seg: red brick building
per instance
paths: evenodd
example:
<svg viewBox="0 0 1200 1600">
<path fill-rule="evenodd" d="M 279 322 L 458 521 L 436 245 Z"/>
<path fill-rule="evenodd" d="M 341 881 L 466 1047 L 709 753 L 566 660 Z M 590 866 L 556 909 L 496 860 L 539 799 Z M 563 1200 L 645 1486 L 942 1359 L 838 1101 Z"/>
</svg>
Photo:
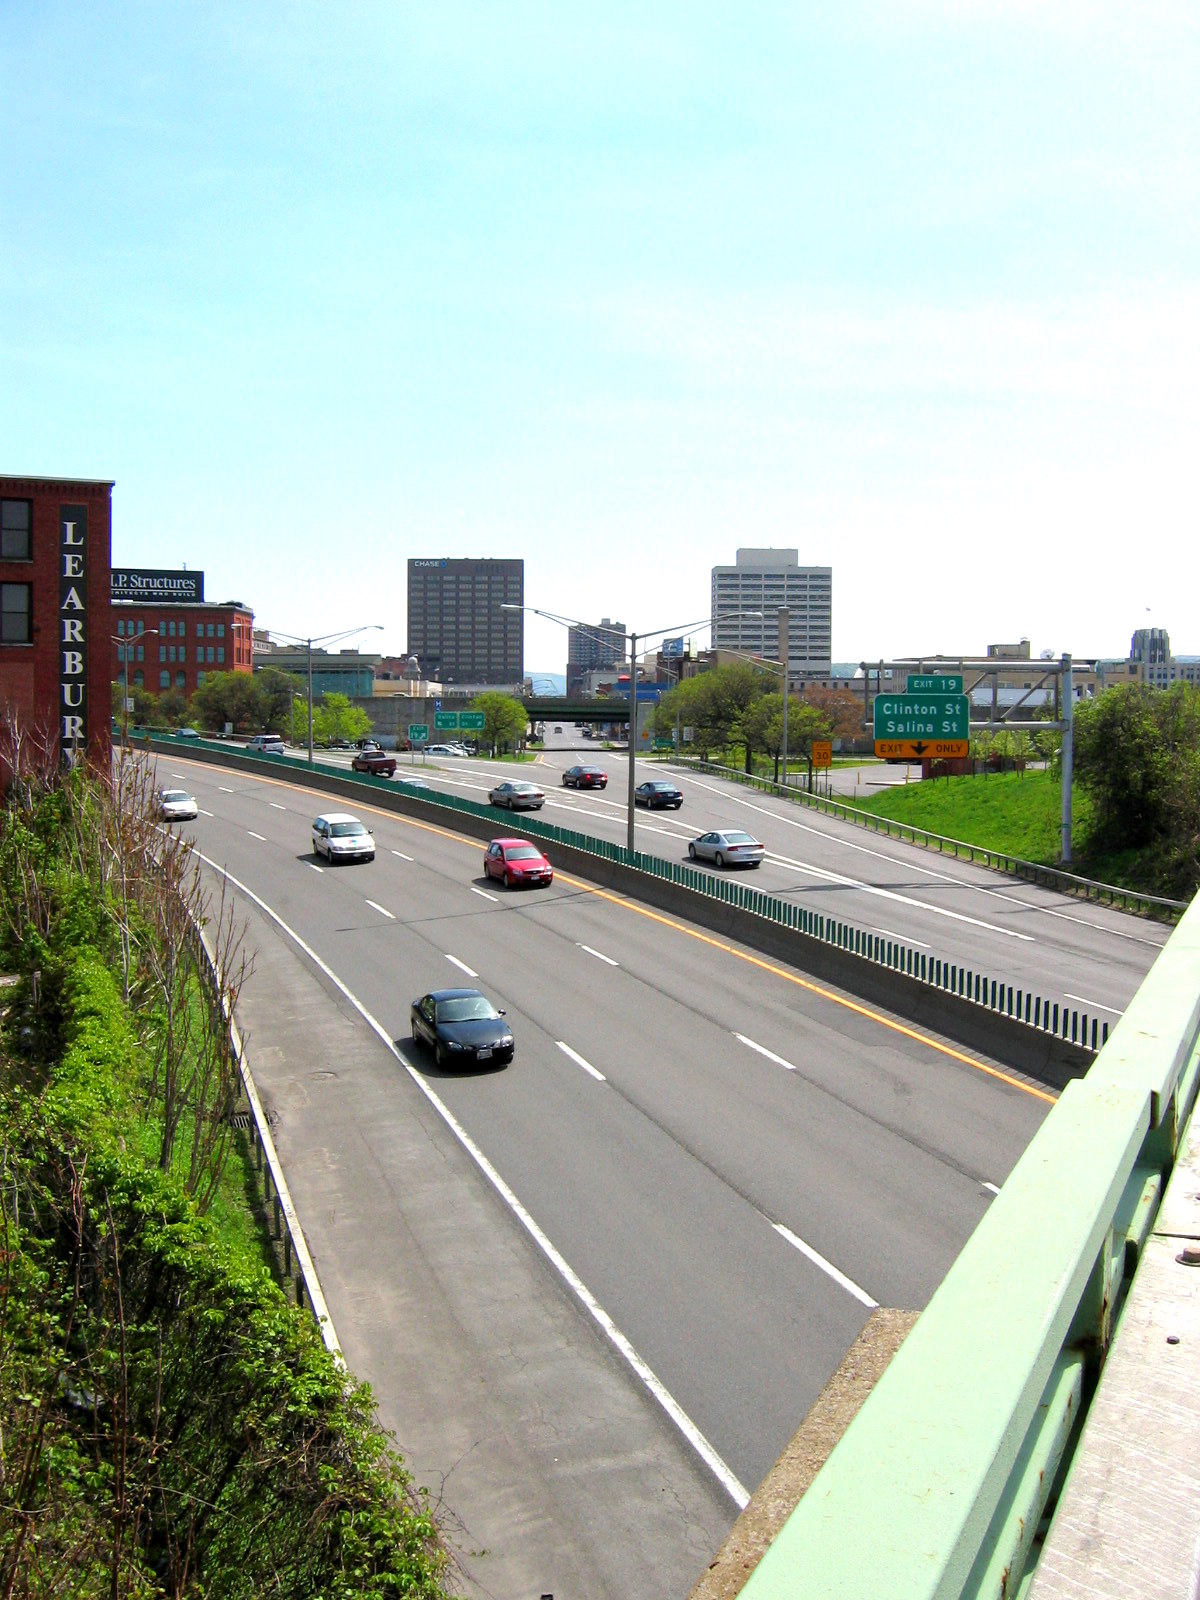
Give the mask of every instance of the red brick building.
<svg viewBox="0 0 1200 1600">
<path fill-rule="evenodd" d="M 0 476 L 0 767 L 37 766 L 80 755 L 107 765 L 111 746 L 111 645 L 110 641 L 111 481 Z"/>
<path fill-rule="evenodd" d="M 201 599 L 184 601 L 166 598 L 162 579 L 183 578 L 199 580 L 198 593 L 203 594 L 203 574 L 134 573 L 114 572 L 111 669 L 113 681 L 122 682 L 127 671 L 129 687 L 141 687 L 158 696 L 170 688 L 189 697 L 208 675 L 233 671 L 253 672 L 253 611 L 239 602 L 206 603 Z M 148 580 L 141 599 L 123 599 L 118 596 L 130 591 L 119 586 L 117 579 L 136 577 Z M 149 579 L 160 580 L 150 587 Z"/>
</svg>

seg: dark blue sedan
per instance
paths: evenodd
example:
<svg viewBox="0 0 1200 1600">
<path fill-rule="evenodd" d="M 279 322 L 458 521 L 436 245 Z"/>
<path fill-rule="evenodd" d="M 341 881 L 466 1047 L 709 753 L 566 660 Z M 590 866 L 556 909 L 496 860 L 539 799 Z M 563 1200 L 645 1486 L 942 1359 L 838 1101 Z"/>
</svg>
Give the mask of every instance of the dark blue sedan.
<svg viewBox="0 0 1200 1600">
<path fill-rule="evenodd" d="M 430 992 L 413 1002 L 411 1009 L 412 1039 L 433 1051 L 437 1065 L 442 1068 L 461 1066 L 507 1064 L 514 1058 L 514 1040 L 504 1016 L 484 995 L 473 989 L 451 988 Z"/>
</svg>

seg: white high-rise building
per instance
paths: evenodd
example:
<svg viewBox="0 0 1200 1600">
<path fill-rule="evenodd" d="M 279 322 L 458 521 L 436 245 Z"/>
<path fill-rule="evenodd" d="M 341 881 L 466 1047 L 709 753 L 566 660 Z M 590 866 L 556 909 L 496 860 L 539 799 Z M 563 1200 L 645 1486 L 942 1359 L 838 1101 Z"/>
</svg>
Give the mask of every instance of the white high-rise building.
<svg viewBox="0 0 1200 1600">
<path fill-rule="evenodd" d="M 712 637 L 714 648 L 779 660 L 779 612 L 787 610 L 789 683 L 794 684 L 831 675 L 832 567 L 800 567 L 797 549 L 745 548 L 736 551 L 736 565 L 712 568 Z M 761 618 L 746 616 L 746 612 L 761 612 Z"/>
</svg>

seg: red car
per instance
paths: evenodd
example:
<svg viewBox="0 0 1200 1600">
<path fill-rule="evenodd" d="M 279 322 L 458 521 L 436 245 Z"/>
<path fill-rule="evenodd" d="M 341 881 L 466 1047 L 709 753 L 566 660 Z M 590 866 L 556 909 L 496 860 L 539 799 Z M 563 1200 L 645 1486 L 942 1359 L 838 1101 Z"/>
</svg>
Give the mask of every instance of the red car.
<svg viewBox="0 0 1200 1600">
<path fill-rule="evenodd" d="M 574 765 L 563 772 L 561 785 L 581 789 L 605 789 L 607 782 L 607 773 L 598 767 L 586 765 Z"/>
<path fill-rule="evenodd" d="M 491 841 L 487 847 L 484 858 L 485 876 L 502 880 L 506 887 L 549 885 L 553 879 L 553 867 L 537 847 L 528 840 L 517 838 L 499 838 Z"/>
</svg>

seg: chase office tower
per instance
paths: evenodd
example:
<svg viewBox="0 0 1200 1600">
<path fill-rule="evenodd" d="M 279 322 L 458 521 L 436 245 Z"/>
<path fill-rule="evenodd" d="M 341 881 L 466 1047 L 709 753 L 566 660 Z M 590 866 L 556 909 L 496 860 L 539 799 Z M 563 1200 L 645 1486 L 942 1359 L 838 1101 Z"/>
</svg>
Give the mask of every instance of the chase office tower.
<svg viewBox="0 0 1200 1600">
<path fill-rule="evenodd" d="M 407 654 L 417 657 L 422 675 L 445 684 L 519 686 L 523 681 L 523 611 L 505 610 L 504 606 L 524 606 L 524 560 L 507 558 L 442 558 L 410 558 L 407 563 Z"/>
</svg>

